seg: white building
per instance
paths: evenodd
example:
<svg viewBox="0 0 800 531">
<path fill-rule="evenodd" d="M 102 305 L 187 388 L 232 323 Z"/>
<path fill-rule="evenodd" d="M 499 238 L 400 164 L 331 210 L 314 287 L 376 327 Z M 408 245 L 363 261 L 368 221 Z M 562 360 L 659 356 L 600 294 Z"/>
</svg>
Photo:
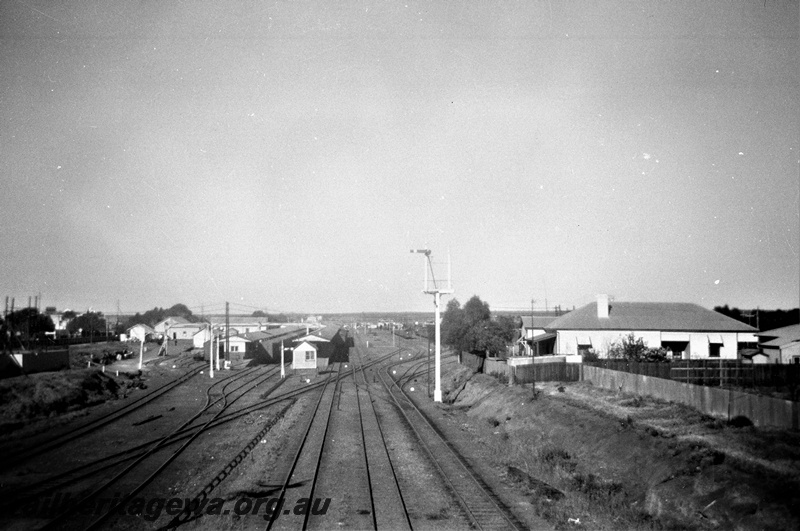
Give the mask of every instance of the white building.
<svg viewBox="0 0 800 531">
<path fill-rule="evenodd" d="M 162 334 L 166 334 L 168 329 L 176 325 L 181 324 L 187 324 L 190 322 L 188 320 L 182 317 L 176 317 L 168 317 L 155 325 L 154 328 L 155 332 Z"/>
<path fill-rule="evenodd" d="M 292 369 L 317 369 L 317 348 L 312 344 L 306 341 L 303 341 L 293 349 Z"/>
<path fill-rule="evenodd" d="M 166 334 L 167 338 L 172 340 L 181 339 L 192 339 L 195 334 L 201 330 L 207 328 L 207 323 L 178 323 L 180 324 L 175 324 L 166 329 Z"/>
<path fill-rule="evenodd" d="M 691 303 L 665 303 L 609 302 L 608 296 L 600 295 L 597 302 L 589 304 L 558 318 L 548 325 L 548 330 L 556 333 L 555 354 L 582 354 L 592 350 L 601 357 L 605 357 L 610 347 L 632 332 L 636 338 L 641 338 L 649 348 L 663 347 L 671 351 L 676 359 L 737 359 L 740 346 L 757 343 L 756 329 L 748 325 L 721 314 Z"/>
<path fill-rule="evenodd" d="M 800 324 L 797 324 L 758 333 L 757 335 L 760 341 L 759 345 L 761 352 L 768 356 L 769 363 L 794 364 L 800 364 Z"/>
<path fill-rule="evenodd" d="M 221 330 L 224 334 L 229 326 L 231 336 L 245 334 L 253 332 L 267 330 L 269 327 L 268 319 L 264 318 L 251 317 L 233 316 L 228 317 L 227 322 L 225 316 L 213 316 L 208 319 L 215 329 Z"/>
<path fill-rule="evenodd" d="M 147 335 L 155 333 L 155 330 L 149 326 L 144 324 L 136 324 L 126 330 L 126 334 L 129 340 L 133 341 L 144 342 Z"/>
</svg>

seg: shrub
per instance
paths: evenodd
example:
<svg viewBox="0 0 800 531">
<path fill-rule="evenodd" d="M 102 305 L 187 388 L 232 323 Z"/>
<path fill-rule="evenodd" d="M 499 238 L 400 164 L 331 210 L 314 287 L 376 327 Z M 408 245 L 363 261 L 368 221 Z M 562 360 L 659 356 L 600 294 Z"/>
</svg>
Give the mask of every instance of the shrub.
<svg viewBox="0 0 800 531">
<path fill-rule="evenodd" d="M 618 359 L 636 362 L 669 362 L 669 352 L 662 347 L 656 348 L 649 348 L 644 342 L 643 338 L 638 338 L 631 332 L 612 345 L 608 350 L 608 357 L 612 359 Z"/>
</svg>

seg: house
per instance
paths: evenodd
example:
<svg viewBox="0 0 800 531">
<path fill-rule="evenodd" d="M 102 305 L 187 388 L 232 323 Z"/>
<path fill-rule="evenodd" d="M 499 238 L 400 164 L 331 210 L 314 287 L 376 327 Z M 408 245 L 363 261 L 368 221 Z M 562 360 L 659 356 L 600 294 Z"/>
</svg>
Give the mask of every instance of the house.
<svg viewBox="0 0 800 531">
<path fill-rule="evenodd" d="M 147 336 L 155 333 L 155 330 L 151 327 L 145 324 L 140 323 L 133 326 L 127 329 L 126 333 L 129 340 L 143 342 L 146 340 Z"/>
<path fill-rule="evenodd" d="M 752 364 L 766 364 L 770 363 L 769 355 L 759 351 L 751 349 L 747 349 L 740 352 L 742 361 L 746 363 L 748 362 Z"/>
<path fill-rule="evenodd" d="M 327 363 L 345 362 L 349 361 L 349 344 L 347 338 L 349 332 L 339 326 L 329 325 L 321 328 L 309 334 L 300 337 L 294 341 L 300 343 L 304 341 L 314 344 L 317 350 L 318 357 L 327 359 Z"/>
<path fill-rule="evenodd" d="M 63 317 L 66 312 L 58 312 L 55 306 L 49 306 L 45 308 L 45 314 L 52 320 L 54 327 L 54 333 L 47 333 L 55 337 L 68 337 L 67 326 L 71 319 Z"/>
<path fill-rule="evenodd" d="M 223 334 L 230 326 L 230 335 L 246 334 L 252 332 L 266 330 L 270 327 L 267 318 L 263 318 L 242 316 L 229 316 L 226 320 L 225 316 L 214 316 L 209 319 L 214 328 L 222 330 Z"/>
<path fill-rule="evenodd" d="M 518 342 L 519 348 L 519 354 L 528 356 L 554 352 L 556 333 L 547 331 L 548 325 L 556 319 L 556 316 L 529 315 L 529 316 L 520 316 L 521 324 Z"/>
<path fill-rule="evenodd" d="M 281 357 L 281 348 L 287 348 L 292 345 L 293 340 L 305 334 L 305 327 L 295 325 L 286 327 L 248 333 L 242 336 L 252 341 L 250 347 L 245 357 L 248 359 L 252 359 L 255 364 L 261 364 L 280 363 Z M 290 361 L 290 356 L 286 355 L 284 361 Z"/>
<path fill-rule="evenodd" d="M 205 323 L 190 323 L 181 323 L 175 324 L 166 329 L 166 337 L 173 340 L 182 339 L 192 339 L 194 335 L 201 330 L 206 329 L 208 325 Z"/>
<path fill-rule="evenodd" d="M 796 324 L 780 328 L 762 332 L 756 334 L 759 340 L 759 347 L 761 352 L 768 356 L 769 363 L 792 364 L 800 364 L 800 324 Z"/>
<path fill-rule="evenodd" d="M 219 353 L 220 359 L 226 359 L 232 362 L 239 362 L 244 360 L 246 354 L 251 347 L 252 341 L 242 336 L 231 336 L 227 338 L 214 332 L 219 341 Z M 204 359 L 208 359 L 211 341 L 206 341 L 203 346 L 204 352 Z"/>
<path fill-rule="evenodd" d="M 294 369 L 317 369 L 317 348 L 311 343 L 307 341 L 303 341 L 293 349 L 292 363 L 291 368 Z"/>
<path fill-rule="evenodd" d="M 211 330 L 207 324 L 202 328 L 193 334 L 192 338 L 193 344 L 193 348 L 203 348 L 206 343 L 212 336 Z M 216 336 L 221 335 L 221 331 L 214 329 L 214 335 Z"/>
<path fill-rule="evenodd" d="M 168 329 L 175 325 L 180 324 L 187 324 L 190 322 L 188 320 L 182 317 L 176 316 L 172 316 L 165 319 L 159 322 L 153 327 L 156 333 L 162 334 L 166 334 Z"/>
<path fill-rule="evenodd" d="M 606 356 L 610 347 L 623 337 L 631 333 L 640 338 L 651 348 L 663 347 L 672 352 L 673 358 L 688 359 L 738 359 L 738 352 L 744 345 L 756 342 L 757 329 L 719 313 L 691 303 L 610 302 L 607 295 L 599 295 L 597 301 L 557 318 L 548 325 L 546 330 L 556 334 L 555 352 L 559 354 L 582 354 L 592 351 L 602 357 Z"/>
</svg>

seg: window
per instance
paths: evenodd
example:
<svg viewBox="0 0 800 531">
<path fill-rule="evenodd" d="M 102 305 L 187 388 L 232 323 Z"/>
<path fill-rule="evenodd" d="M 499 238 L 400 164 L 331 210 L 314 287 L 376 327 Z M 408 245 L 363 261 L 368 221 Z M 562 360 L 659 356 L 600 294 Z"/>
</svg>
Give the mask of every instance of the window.
<svg viewBox="0 0 800 531">
<path fill-rule="evenodd" d="M 718 343 L 712 343 L 710 344 L 709 345 L 709 357 L 712 358 L 719 358 L 720 356 L 720 350 L 722 345 Z"/>
<path fill-rule="evenodd" d="M 314 351 L 306 351 L 305 356 L 306 361 L 312 361 L 315 359 L 315 355 Z"/>
<path fill-rule="evenodd" d="M 231 346 L 231 352 L 238 352 L 239 348 L 238 346 Z"/>
<path fill-rule="evenodd" d="M 662 341 L 662 347 L 666 349 L 670 352 L 670 356 L 674 359 L 682 359 L 689 348 L 689 341 Z"/>
<path fill-rule="evenodd" d="M 586 336 L 578 336 L 576 338 L 577 350 L 577 354 L 584 356 L 588 355 L 591 349 L 592 349 L 592 345 L 590 337 Z"/>
</svg>

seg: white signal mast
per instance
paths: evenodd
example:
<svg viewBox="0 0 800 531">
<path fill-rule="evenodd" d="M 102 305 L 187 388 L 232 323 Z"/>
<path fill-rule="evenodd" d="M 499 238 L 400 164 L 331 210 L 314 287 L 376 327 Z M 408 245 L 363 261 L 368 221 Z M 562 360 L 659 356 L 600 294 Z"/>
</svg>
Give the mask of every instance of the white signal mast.
<svg viewBox="0 0 800 531">
<path fill-rule="evenodd" d="M 435 373 L 434 402 L 442 402 L 441 379 L 441 354 L 440 303 L 441 295 L 453 293 L 450 277 L 450 262 L 448 254 L 448 273 L 446 282 L 440 284 L 436 281 L 431 260 L 431 249 L 412 249 L 410 253 L 419 253 L 425 255 L 424 268 L 424 276 L 423 293 L 434 295 L 435 315 Z M 430 281 L 427 275 L 430 269 Z"/>
</svg>

